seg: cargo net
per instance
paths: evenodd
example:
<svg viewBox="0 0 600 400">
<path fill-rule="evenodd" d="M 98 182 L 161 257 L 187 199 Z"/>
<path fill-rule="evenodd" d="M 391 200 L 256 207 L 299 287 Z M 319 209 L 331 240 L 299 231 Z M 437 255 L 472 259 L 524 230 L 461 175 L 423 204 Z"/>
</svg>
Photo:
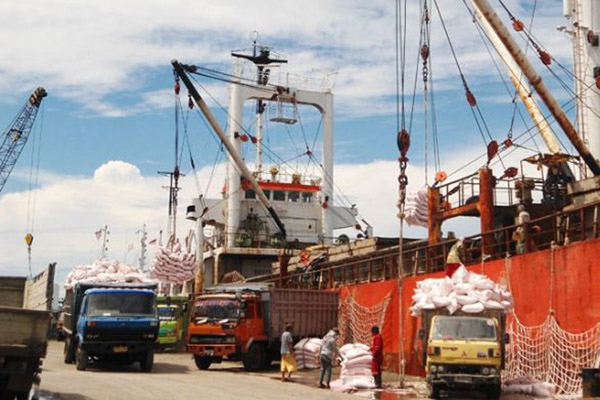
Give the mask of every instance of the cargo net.
<svg viewBox="0 0 600 400">
<path fill-rule="evenodd" d="M 384 323 L 392 297 L 390 292 L 383 300 L 376 305 L 371 307 L 365 307 L 357 303 L 351 293 L 341 304 L 338 319 L 338 327 L 340 331 L 340 343 L 360 343 L 369 344 L 371 341 L 371 328 L 376 325 L 381 329 Z"/>
<path fill-rule="evenodd" d="M 547 319 L 542 325 L 530 327 L 523 326 L 514 315 L 508 324 L 507 330 L 510 335 L 510 342 L 508 346 L 506 370 L 507 378 L 513 378 L 530 376 L 544 382 L 548 382 L 556 385 L 556 392 L 562 398 L 571 398 L 581 393 L 582 381 L 580 375 L 582 368 L 589 368 L 594 366 L 600 361 L 600 324 L 583 333 L 574 334 L 561 329 L 553 315 L 549 315 Z"/>
</svg>

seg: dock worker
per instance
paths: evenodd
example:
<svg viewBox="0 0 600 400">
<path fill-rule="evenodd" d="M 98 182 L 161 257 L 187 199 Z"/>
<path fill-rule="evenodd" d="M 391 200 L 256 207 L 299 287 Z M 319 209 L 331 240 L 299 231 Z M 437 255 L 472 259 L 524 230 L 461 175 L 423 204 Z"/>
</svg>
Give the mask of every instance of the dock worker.
<svg viewBox="0 0 600 400">
<path fill-rule="evenodd" d="M 337 343 L 339 336 L 339 331 L 337 327 L 332 329 L 323 337 L 320 355 L 321 370 L 319 384 L 319 388 L 329 388 L 331 379 L 332 369 L 332 365 L 338 353 Z"/>
<path fill-rule="evenodd" d="M 460 266 L 464 264 L 463 260 L 465 255 L 464 242 L 462 238 L 459 238 L 457 242 L 452 246 L 446 260 L 446 275 L 451 278 L 453 275 Z"/>
<path fill-rule="evenodd" d="M 375 382 L 376 388 L 382 388 L 382 375 L 383 353 L 383 338 L 379 331 L 379 327 L 375 326 L 371 327 L 372 338 L 372 342 L 371 351 L 372 355 L 371 372 Z"/>
<path fill-rule="evenodd" d="M 293 326 L 291 323 L 287 323 L 285 327 L 285 331 L 281 334 L 281 345 L 280 349 L 281 357 L 281 378 L 282 382 L 291 380 L 292 373 L 297 371 L 297 367 L 294 355 L 293 339 L 292 332 Z"/>
</svg>

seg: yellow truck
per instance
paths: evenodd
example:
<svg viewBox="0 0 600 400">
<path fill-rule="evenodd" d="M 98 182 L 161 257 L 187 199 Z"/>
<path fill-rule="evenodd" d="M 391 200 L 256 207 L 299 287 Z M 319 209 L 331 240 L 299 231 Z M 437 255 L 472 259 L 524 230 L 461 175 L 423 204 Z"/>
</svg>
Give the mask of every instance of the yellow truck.
<svg viewBox="0 0 600 400">
<path fill-rule="evenodd" d="M 444 309 L 439 310 L 423 310 L 422 319 L 422 328 L 419 334 L 423 342 L 423 355 L 430 398 L 439 399 L 441 391 L 476 391 L 483 392 L 488 399 L 499 399 L 501 392 L 501 372 L 504 366 L 505 354 L 505 345 L 508 341 L 508 337 L 505 331 L 505 315 L 503 310 L 488 310 L 475 314 L 464 313 L 459 311 L 451 315 Z"/>
</svg>

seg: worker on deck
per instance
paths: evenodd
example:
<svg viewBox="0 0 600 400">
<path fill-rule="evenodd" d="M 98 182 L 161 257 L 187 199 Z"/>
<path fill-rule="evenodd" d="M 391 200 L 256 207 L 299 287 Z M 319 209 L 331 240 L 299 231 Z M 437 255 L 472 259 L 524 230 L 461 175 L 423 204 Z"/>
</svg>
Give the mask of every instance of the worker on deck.
<svg viewBox="0 0 600 400">
<path fill-rule="evenodd" d="M 524 205 L 520 204 L 517 208 L 517 223 L 518 227 L 515 231 L 513 235 L 513 240 L 517 240 L 517 253 L 522 255 L 525 251 L 525 237 L 527 226 L 531 219 L 530 214 L 526 210 Z"/>
<path fill-rule="evenodd" d="M 293 327 L 291 323 L 287 323 L 285 327 L 285 331 L 281 334 L 281 345 L 280 349 L 281 357 L 281 378 L 282 382 L 291 380 L 292 373 L 296 371 L 297 367 L 296 362 L 294 356 L 294 352 L 292 331 Z"/>
<path fill-rule="evenodd" d="M 465 254 L 464 243 L 463 239 L 458 239 L 456 243 L 452 246 L 446 260 L 446 275 L 451 278 L 453 275 L 460 266 L 464 264 L 463 260 Z"/>
<path fill-rule="evenodd" d="M 371 329 L 372 337 L 373 341 L 372 342 L 371 350 L 372 356 L 371 369 L 372 375 L 374 378 L 376 388 L 382 388 L 382 374 L 383 352 L 383 338 L 379 331 L 379 327 L 373 326 Z"/>
<path fill-rule="evenodd" d="M 320 353 L 321 373 L 320 375 L 319 388 L 329 388 L 331 379 L 332 365 L 338 352 L 337 343 L 339 336 L 339 332 L 338 328 L 333 328 L 322 338 L 322 345 Z"/>
</svg>

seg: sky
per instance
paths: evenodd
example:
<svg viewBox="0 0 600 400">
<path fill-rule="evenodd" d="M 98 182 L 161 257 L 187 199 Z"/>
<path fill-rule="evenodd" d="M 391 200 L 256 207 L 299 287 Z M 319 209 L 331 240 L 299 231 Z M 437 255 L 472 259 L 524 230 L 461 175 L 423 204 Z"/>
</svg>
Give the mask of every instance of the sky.
<svg viewBox="0 0 600 400">
<path fill-rule="evenodd" d="M 157 238 L 167 224 L 167 180 L 156 172 L 172 170 L 174 164 L 175 108 L 171 59 L 231 73 L 232 69 L 231 50 L 249 48 L 251 31 L 259 32 L 261 42 L 287 57 L 289 63 L 273 71 L 273 79 L 333 89 L 335 97 L 335 179 L 347 202 L 354 203 L 379 236 L 397 236 L 397 151 L 395 3 L 381 0 L 306 0 L 301 3 L 285 0 L 240 1 L 131 0 L 126 1 L 24 0 L 0 2 L 0 36 L 8 38 L 0 48 L 0 123 L 7 127 L 36 86 L 44 86 L 50 95 L 43 101 L 32 135 L 0 196 L 0 274 L 27 275 L 28 258 L 24 237 L 28 229 L 34 236 L 31 254 L 33 272 L 39 271 L 50 262 L 58 262 L 58 281 L 75 265 L 88 264 L 100 255 L 101 244 L 93 233 L 102 227 L 109 226 L 108 258 L 138 264 L 140 231 L 145 223 L 149 239 Z M 485 146 L 465 99 L 463 85 L 436 10 L 431 9 L 430 82 L 434 89 L 441 169 L 450 173 L 485 152 Z M 465 78 L 478 103 L 493 138 L 502 142 L 510 130 L 513 111 L 512 96 L 505 87 L 462 0 L 445 0 L 438 3 Z M 218 196 L 225 176 L 217 142 L 194 110 L 188 111 L 186 92 L 182 90 L 182 108 L 178 131 L 184 143 L 181 158 L 182 171 L 186 174 L 181 183 L 179 232 L 182 236 L 191 226 L 181 211 L 198 192 L 189 159 L 191 153 L 197 168 L 197 181 L 205 196 Z M 408 117 L 412 138 L 408 171 L 410 191 L 425 186 L 425 169 L 431 182 L 436 169 L 431 124 L 426 142 L 422 90 L 419 82 L 412 119 Z M 565 24 L 561 0 L 546 0 L 535 9 L 533 32 L 556 59 L 571 69 L 571 39 L 555 28 Z M 274 128 L 267 144 L 284 159 L 299 155 L 307 139 L 315 137 L 316 155 L 320 157 L 319 115 L 312 110 L 298 110 L 302 123 L 289 129 Z M 405 109 L 410 110 L 419 38 L 418 1 L 410 1 L 407 8 Z M 198 77 L 201 90 L 221 124 L 226 121 L 227 84 Z M 504 2 L 515 15 L 529 23 L 534 1 L 510 0 Z M 474 234 L 475 220 L 456 220 L 444 225 L 444 230 L 454 230 L 460 235 Z M 545 70 L 543 74 L 560 102 L 571 98 Z M 517 117 L 513 125 L 515 137 L 529 127 Z M 519 156 L 532 154 L 525 151 L 506 158 L 505 162 L 518 167 Z M 407 228 L 407 236 L 425 237 L 424 228 Z M 484 163 L 479 161 L 456 175 L 472 173 Z M 544 147 L 540 139 L 523 143 L 527 148 Z M 505 23 L 510 22 L 498 3 L 491 1 Z M 253 162 L 253 148 L 243 149 L 248 163 Z M 245 127 L 252 130 L 252 118 L 245 118 Z M 496 175 L 502 175 L 502 165 L 494 164 Z M 569 75 L 560 72 L 563 80 L 572 85 Z"/>
</svg>

